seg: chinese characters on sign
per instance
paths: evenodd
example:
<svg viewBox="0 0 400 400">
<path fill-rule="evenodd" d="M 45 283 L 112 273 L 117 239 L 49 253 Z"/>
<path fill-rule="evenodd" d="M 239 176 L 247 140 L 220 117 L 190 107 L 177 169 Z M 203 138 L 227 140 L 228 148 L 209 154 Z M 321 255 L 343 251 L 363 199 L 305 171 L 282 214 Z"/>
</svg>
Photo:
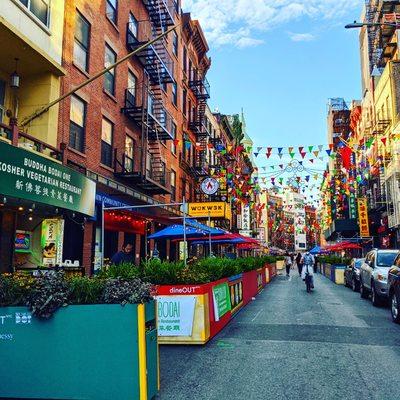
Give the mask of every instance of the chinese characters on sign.
<svg viewBox="0 0 400 400">
<path fill-rule="evenodd" d="M 356 219 L 357 217 L 356 203 L 356 199 L 354 195 L 355 194 L 351 194 L 349 198 L 349 215 L 350 219 Z"/>
<path fill-rule="evenodd" d="M 94 215 L 95 183 L 82 174 L 46 158 L 25 150 L 14 147 L 11 148 L 9 144 L 0 142 L 0 192 L 3 195 L 34 201 L 83 213 L 89 215 Z"/>
<path fill-rule="evenodd" d="M 369 229 L 369 223 L 367 209 L 367 199 L 365 198 L 360 198 L 357 200 L 358 206 L 358 219 L 360 232 L 360 236 L 363 237 L 368 237 L 370 236 Z"/>
</svg>

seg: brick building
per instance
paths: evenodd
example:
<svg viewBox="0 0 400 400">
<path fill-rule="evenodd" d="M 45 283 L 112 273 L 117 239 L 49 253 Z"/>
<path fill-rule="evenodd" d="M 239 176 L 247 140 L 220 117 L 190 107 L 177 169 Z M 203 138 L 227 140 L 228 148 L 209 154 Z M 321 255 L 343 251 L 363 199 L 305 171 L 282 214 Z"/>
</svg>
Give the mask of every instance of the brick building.
<svg viewBox="0 0 400 400">
<path fill-rule="evenodd" d="M 204 122 L 205 105 L 209 95 L 209 87 L 204 77 L 211 63 L 207 55 L 208 47 L 199 23 L 190 19 L 190 14 L 182 12 L 177 1 L 147 1 L 105 0 L 98 2 L 83 0 L 67 0 L 65 7 L 64 43 L 62 64 L 67 74 L 62 79 L 61 90 L 64 94 L 86 79 L 177 23 L 177 30 L 131 58 L 62 102 L 60 106 L 58 145 L 65 147 L 67 163 L 97 182 L 96 217 L 92 220 L 86 220 L 82 237 L 76 240 L 83 243 L 83 264 L 88 268 L 98 257 L 101 251 L 101 230 L 100 211 L 101 203 L 106 206 L 133 205 L 180 202 L 184 196 L 188 202 L 193 198 L 198 178 L 206 173 L 201 169 L 207 148 L 207 134 Z M 149 213 L 142 209 L 134 213 L 106 213 L 105 256 L 110 257 L 126 239 L 134 242 L 136 261 L 150 253 L 154 244 L 146 241 L 145 234 L 162 227 L 165 221 L 165 213 L 155 208 Z M 168 241 L 160 250 L 162 256 L 174 258 L 177 250 Z M 176 207 L 169 210 L 170 214 L 179 214 Z M 189 173 L 185 166 L 192 168 Z"/>
</svg>

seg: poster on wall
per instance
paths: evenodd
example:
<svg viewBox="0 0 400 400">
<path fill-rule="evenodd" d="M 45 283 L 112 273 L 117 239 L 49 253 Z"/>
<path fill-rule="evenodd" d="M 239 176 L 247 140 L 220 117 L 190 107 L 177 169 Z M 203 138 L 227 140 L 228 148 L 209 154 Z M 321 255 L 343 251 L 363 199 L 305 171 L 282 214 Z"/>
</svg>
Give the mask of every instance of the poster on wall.
<svg viewBox="0 0 400 400">
<path fill-rule="evenodd" d="M 241 304 L 242 306 L 243 298 L 243 284 L 241 280 L 239 281 L 229 282 L 230 296 L 232 310 L 234 310 L 240 306 Z"/>
<path fill-rule="evenodd" d="M 15 252 L 26 253 L 31 252 L 31 232 L 23 231 L 16 231 L 15 240 Z"/>
<path fill-rule="evenodd" d="M 215 321 L 219 321 L 221 317 L 231 310 L 231 305 L 229 289 L 227 282 L 217 285 L 212 288 L 213 295 L 214 313 Z"/>
<path fill-rule="evenodd" d="M 43 266 L 50 266 L 59 265 L 62 263 L 63 245 L 64 223 L 64 219 L 45 219 L 42 223 L 42 229 L 41 242 L 43 262 Z"/>
<path fill-rule="evenodd" d="M 191 336 L 192 334 L 194 317 L 194 313 L 196 302 L 196 296 L 156 296 L 158 313 L 158 336 Z"/>
</svg>

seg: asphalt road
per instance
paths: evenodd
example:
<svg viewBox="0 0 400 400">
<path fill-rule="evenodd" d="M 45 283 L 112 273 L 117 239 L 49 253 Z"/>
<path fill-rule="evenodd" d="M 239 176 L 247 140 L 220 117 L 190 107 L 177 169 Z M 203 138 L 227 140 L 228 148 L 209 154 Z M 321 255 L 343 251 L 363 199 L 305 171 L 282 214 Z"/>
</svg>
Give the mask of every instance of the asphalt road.
<svg viewBox="0 0 400 400">
<path fill-rule="evenodd" d="M 321 275 L 316 276 L 316 290 L 310 294 L 306 294 L 304 282 L 295 273 L 290 280 L 280 275 L 215 338 L 205 346 L 161 346 L 161 400 L 213 400 L 316 399 L 320 400 L 365 399 L 394 400 L 400 399 L 400 326 L 391 323 L 389 308 L 374 308 L 369 300 L 362 300 L 358 294 L 345 287 L 336 285 Z"/>
</svg>

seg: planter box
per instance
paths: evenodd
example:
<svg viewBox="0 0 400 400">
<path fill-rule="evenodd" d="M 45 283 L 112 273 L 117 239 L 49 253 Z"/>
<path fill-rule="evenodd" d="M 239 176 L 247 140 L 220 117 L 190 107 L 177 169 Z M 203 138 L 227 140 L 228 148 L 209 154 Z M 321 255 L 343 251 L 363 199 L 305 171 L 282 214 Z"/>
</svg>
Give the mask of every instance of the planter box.
<svg viewBox="0 0 400 400">
<path fill-rule="evenodd" d="M 206 284 L 192 285 L 161 285 L 157 287 L 159 340 L 159 344 L 205 344 L 226 326 L 234 315 L 262 290 L 266 283 L 266 274 L 270 275 L 270 268 L 260 268 L 260 269 L 247 272 Z M 224 309 L 224 299 L 229 307 Z M 222 303 L 215 299 L 223 297 Z"/>
<path fill-rule="evenodd" d="M 333 268 L 332 280 L 334 283 L 343 285 L 344 283 L 344 273 L 346 266 L 344 265 L 334 265 Z"/>
<path fill-rule="evenodd" d="M 155 326 L 155 306 L 152 302 L 145 305 L 87 305 L 69 306 L 58 310 L 50 320 L 39 320 L 31 315 L 26 307 L 12 307 L 0 308 L 0 343 L 1 353 L 0 374 L 1 378 L 0 397 L 15 399 L 87 399 L 92 400 L 127 399 L 151 399 L 158 393 L 158 356 L 157 333 Z"/>
<path fill-rule="evenodd" d="M 285 266 L 284 260 L 280 260 L 276 261 L 276 269 L 278 270 L 282 270 L 286 267 Z"/>
</svg>

